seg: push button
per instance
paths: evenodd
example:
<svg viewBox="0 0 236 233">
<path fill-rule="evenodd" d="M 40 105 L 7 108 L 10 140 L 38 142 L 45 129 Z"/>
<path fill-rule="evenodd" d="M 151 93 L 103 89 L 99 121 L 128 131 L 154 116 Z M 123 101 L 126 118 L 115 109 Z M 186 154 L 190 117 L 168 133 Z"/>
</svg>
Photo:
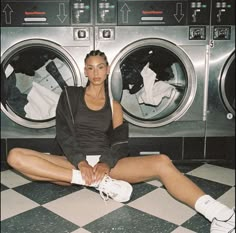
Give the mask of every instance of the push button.
<svg viewBox="0 0 236 233">
<path fill-rule="evenodd" d="M 83 39 L 87 37 L 87 34 L 85 30 L 78 30 L 77 34 L 78 32 L 78 37 L 79 39 Z"/>
<path fill-rule="evenodd" d="M 74 40 L 89 40 L 89 30 L 86 28 L 74 28 Z"/>
<path fill-rule="evenodd" d="M 231 32 L 230 27 L 215 27 L 213 33 L 214 31 L 213 35 L 213 39 L 216 40 L 230 40 L 231 36 Z"/>
<path fill-rule="evenodd" d="M 110 39 L 112 34 L 111 35 L 111 31 L 109 30 L 104 30 L 103 33 L 103 38 L 108 39 Z"/>
<path fill-rule="evenodd" d="M 190 27 L 189 32 L 189 39 L 192 40 L 205 40 L 206 38 L 206 28 L 204 27 Z"/>
<path fill-rule="evenodd" d="M 115 38 L 115 33 L 114 28 L 100 28 L 98 31 L 99 40 L 114 40 Z"/>
</svg>

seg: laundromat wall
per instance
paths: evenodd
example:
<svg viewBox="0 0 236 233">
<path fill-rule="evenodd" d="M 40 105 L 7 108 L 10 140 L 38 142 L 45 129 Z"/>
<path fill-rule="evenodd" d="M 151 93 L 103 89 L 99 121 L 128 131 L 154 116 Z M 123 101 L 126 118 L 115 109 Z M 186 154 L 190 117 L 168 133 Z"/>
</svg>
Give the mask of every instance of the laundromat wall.
<svg viewBox="0 0 236 233">
<path fill-rule="evenodd" d="M 224 162 L 234 167 L 235 154 L 235 0 L 86 0 L 35 0 L 20 0 L 16 2 L 9 0 L 2 0 L 1 5 L 1 166 L 6 166 L 6 157 L 10 149 L 16 147 L 24 147 L 45 152 L 62 153 L 55 141 L 55 109 L 60 94 L 64 87 L 72 85 L 76 86 L 85 85 L 87 80 L 83 73 L 84 57 L 91 49 L 99 49 L 105 52 L 111 65 L 111 73 L 109 79 L 109 87 L 115 99 L 120 102 L 123 108 L 125 121 L 129 122 L 129 136 L 130 154 L 135 156 L 162 153 L 168 154 L 173 161 L 205 161 Z"/>
</svg>

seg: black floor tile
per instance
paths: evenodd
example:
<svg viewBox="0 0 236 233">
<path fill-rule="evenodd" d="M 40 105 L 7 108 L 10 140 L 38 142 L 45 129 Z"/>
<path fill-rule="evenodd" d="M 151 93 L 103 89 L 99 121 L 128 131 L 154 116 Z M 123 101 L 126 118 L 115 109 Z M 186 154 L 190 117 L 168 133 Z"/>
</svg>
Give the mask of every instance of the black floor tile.
<svg viewBox="0 0 236 233">
<path fill-rule="evenodd" d="M 79 228 L 78 226 L 64 219 L 57 215 L 42 207 L 38 207 L 25 212 L 11 218 L 5 220 L 1 222 L 1 232 L 4 233 L 69 233 L 74 231 Z"/>
<path fill-rule="evenodd" d="M 211 223 L 202 216 L 198 214 L 195 215 L 184 223 L 184 224 L 181 225 L 186 228 L 196 232 L 199 233 L 206 233 L 210 232 L 210 229 Z"/>
<path fill-rule="evenodd" d="M 9 188 L 2 184 L 1 185 L 1 192 L 5 190 L 9 189 Z"/>
<path fill-rule="evenodd" d="M 74 192 L 82 189 L 84 187 L 80 186 L 60 186 L 55 184 L 44 182 L 33 182 L 17 187 L 13 189 L 18 192 L 32 200 L 39 204 L 43 205 L 44 204 L 59 198 Z"/>
<path fill-rule="evenodd" d="M 188 175 L 185 175 L 196 184 L 206 193 L 216 199 L 218 198 L 230 189 L 232 188 L 232 186 L 224 185 L 226 184 L 221 184 L 217 182 L 212 181 L 197 177 Z"/>
<path fill-rule="evenodd" d="M 170 233 L 179 226 L 161 219 L 133 208 L 128 206 L 124 206 L 116 210 L 108 215 L 93 222 L 83 227 L 88 230 L 92 233 L 144 233 L 155 233 L 159 232 L 164 233 Z"/>
</svg>

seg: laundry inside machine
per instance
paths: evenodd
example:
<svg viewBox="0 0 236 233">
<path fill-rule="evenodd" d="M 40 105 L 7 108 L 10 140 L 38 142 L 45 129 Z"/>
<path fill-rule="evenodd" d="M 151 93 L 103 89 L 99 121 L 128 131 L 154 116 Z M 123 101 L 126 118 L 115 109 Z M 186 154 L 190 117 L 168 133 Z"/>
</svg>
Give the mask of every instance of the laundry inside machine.
<svg viewBox="0 0 236 233">
<path fill-rule="evenodd" d="M 136 116 L 138 118 L 146 120 L 160 119 L 173 113 L 178 107 L 186 91 L 187 82 L 184 76 L 186 72 L 178 59 L 174 55 L 162 48 L 157 46 L 150 47 L 139 49 L 138 51 L 134 52 L 122 60 L 120 67 L 122 77 L 123 91 L 121 99 L 121 103 L 125 111 L 129 110 L 129 114 Z"/>
</svg>

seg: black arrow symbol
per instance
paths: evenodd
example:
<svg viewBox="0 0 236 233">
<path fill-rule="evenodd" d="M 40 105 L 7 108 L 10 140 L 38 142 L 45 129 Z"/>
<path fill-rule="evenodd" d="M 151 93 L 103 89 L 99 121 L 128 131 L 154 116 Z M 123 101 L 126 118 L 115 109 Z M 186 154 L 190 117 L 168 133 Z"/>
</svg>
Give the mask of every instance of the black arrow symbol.
<svg viewBox="0 0 236 233">
<path fill-rule="evenodd" d="M 65 4 L 63 3 L 59 3 L 59 14 L 57 16 L 61 23 L 63 23 L 67 17 L 65 10 Z"/>
<path fill-rule="evenodd" d="M 174 14 L 175 17 L 178 22 L 180 22 L 184 16 L 184 14 L 182 12 L 182 3 L 177 3 L 176 6 L 176 14 Z"/>
<path fill-rule="evenodd" d="M 129 13 L 131 11 L 127 4 L 125 3 L 121 9 L 120 11 L 122 12 L 122 22 L 124 23 L 128 23 Z"/>
<path fill-rule="evenodd" d="M 7 4 L 3 10 L 3 11 L 5 15 L 5 23 L 7 24 L 11 24 L 11 15 L 13 12 L 12 8 L 8 5 L 10 4 Z"/>
</svg>

